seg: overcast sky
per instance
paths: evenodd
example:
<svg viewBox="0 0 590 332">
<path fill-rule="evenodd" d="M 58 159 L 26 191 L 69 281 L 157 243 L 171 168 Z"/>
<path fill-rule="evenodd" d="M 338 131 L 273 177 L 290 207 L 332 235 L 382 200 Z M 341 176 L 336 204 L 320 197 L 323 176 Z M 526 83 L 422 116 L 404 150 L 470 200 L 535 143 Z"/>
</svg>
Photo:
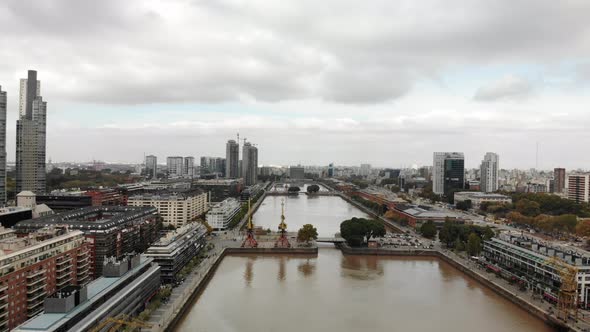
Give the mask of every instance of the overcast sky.
<svg viewBox="0 0 590 332">
<path fill-rule="evenodd" d="M 207 1 L 5 0 L 0 3 L 0 85 L 8 94 L 8 160 L 14 160 L 19 77 L 25 78 L 27 69 L 37 69 L 43 97 L 48 103 L 48 156 L 55 161 L 81 161 L 92 160 L 141 162 L 144 154 L 156 154 L 162 160 L 166 155 L 225 156 L 225 142 L 237 134 L 258 145 L 260 164 L 320 164 L 398 166 L 432 164 L 432 151 L 463 151 L 469 168 L 478 165 L 486 151 L 498 152 L 502 169 L 535 167 L 535 145 L 539 142 L 539 167 L 590 168 L 590 1 L 548 0 L 464 1 L 240 0 Z"/>
</svg>

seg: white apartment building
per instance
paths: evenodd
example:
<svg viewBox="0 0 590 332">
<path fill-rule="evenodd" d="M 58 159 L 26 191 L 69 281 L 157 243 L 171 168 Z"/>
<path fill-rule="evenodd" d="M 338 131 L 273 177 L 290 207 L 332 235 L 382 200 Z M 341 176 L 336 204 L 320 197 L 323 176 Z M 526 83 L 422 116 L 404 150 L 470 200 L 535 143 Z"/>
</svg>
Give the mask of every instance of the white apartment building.
<svg viewBox="0 0 590 332">
<path fill-rule="evenodd" d="M 180 227 L 200 216 L 205 214 L 208 209 L 208 194 L 201 191 L 192 191 L 190 192 L 170 192 L 162 193 L 133 195 L 128 198 L 128 206 L 146 207 L 151 206 L 157 208 L 158 212 L 163 219 L 163 224 L 167 226 L 171 225 L 176 227 Z"/>
<path fill-rule="evenodd" d="M 183 174 L 183 169 L 184 167 L 183 163 L 184 161 L 183 157 L 179 156 L 170 156 L 172 157 L 167 157 L 167 165 L 168 175 L 170 178 L 181 177 Z"/>
<path fill-rule="evenodd" d="M 499 159 L 498 153 L 487 152 L 481 164 L 480 173 L 481 178 L 480 185 L 481 191 L 486 193 L 493 192 L 498 190 Z"/>
<path fill-rule="evenodd" d="M 222 230 L 226 229 L 234 216 L 240 211 L 241 205 L 239 201 L 234 198 L 228 198 L 221 202 L 212 204 L 210 209 L 206 217 L 207 222 L 213 229 L 218 230 Z"/>
</svg>

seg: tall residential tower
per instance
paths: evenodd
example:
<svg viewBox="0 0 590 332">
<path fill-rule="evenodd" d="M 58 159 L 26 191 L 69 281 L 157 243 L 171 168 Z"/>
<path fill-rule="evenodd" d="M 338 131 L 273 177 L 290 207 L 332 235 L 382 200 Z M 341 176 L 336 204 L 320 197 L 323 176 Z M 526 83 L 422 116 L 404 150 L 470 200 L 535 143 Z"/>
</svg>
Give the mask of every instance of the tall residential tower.
<svg viewBox="0 0 590 332">
<path fill-rule="evenodd" d="M 157 157 L 154 155 L 147 155 L 145 160 L 146 168 L 146 176 L 147 178 L 156 179 L 157 177 Z"/>
<path fill-rule="evenodd" d="M 226 144 L 226 153 L 225 176 L 227 178 L 239 178 L 239 144 L 234 140 L 229 140 Z"/>
<path fill-rule="evenodd" d="M 46 188 L 46 116 L 47 104 L 40 95 L 40 83 L 37 79 L 37 72 L 29 69 L 27 79 L 21 79 L 20 84 L 20 94 L 19 117 L 17 121 L 16 154 L 16 192 L 27 191 L 31 191 L 37 194 L 45 193 Z"/>
<path fill-rule="evenodd" d="M 243 146 L 242 161 L 242 176 L 244 180 L 244 184 L 247 186 L 253 185 L 257 183 L 258 161 L 258 152 L 257 148 L 247 141 Z"/>
<path fill-rule="evenodd" d="M 480 180 L 480 188 L 482 192 L 495 192 L 498 188 L 499 162 L 499 156 L 495 153 L 489 152 L 485 154 L 485 155 L 481 165 L 480 172 L 481 179 Z"/>
<path fill-rule="evenodd" d="M 0 85 L 0 206 L 5 205 L 6 201 L 6 126 L 7 104 L 7 96 L 6 92 L 3 92 Z"/>
</svg>

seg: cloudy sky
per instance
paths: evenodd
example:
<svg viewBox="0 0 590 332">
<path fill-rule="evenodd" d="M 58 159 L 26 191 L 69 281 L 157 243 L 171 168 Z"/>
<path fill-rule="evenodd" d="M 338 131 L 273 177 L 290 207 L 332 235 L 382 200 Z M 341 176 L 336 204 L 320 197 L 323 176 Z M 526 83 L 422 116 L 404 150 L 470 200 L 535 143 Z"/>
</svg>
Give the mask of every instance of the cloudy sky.
<svg viewBox="0 0 590 332">
<path fill-rule="evenodd" d="M 258 145 L 260 164 L 327 164 L 356 165 L 367 162 L 377 166 L 431 165 L 433 151 L 465 151 L 467 165 L 475 167 L 487 151 L 499 152 L 502 168 L 534 168 L 536 146 L 539 142 L 539 167 L 590 168 L 590 23 L 590 0 L 405 1 L 299 0 L 295 1 L 235 0 L 122 1 L 118 0 L 5 0 L 0 3 L 0 85 L 8 94 L 8 159 L 13 161 L 19 78 L 25 77 L 27 69 L 37 69 L 43 97 L 48 103 L 48 155 L 55 161 L 80 161 L 93 160 L 140 162 L 145 152 L 163 158 L 168 155 L 224 156 L 226 139 L 234 138 L 237 133 Z"/>
</svg>

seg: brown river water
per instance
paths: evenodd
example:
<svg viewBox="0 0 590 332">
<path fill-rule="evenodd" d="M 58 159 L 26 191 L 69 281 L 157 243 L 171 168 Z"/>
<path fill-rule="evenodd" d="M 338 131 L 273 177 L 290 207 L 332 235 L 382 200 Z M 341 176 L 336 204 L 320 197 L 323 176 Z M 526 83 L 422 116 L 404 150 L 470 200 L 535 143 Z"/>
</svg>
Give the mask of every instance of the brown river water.
<svg viewBox="0 0 590 332">
<path fill-rule="evenodd" d="M 325 331 L 351 332 L 362 331 L 478 331 L 482 332 L 519 331 L 553 331 L 547 325 L 446 263 L 434 258 L 412 258 L 373 256 L 344 256 L 339 250 L 328 246 L 321 247 L 317 257 L 295 256 L 228 256 L 224 258 L 208 285 L 174 330 L 185 332 L 193 331 L 204 332 L 232 331 L 249 332 L 272 331 L 282 332 Z M 361 212 L 336 196 L 309 199 L 301 197 L 288 200 L 287 224 L 297 225 L 309 222 L 316 225 L 321 236 L 328 236 L 337 231 L 339 222 L 350 216 L 364 216 Z M 269 226 L 280 214 L 280 197 L 268 197 L 255 215 L 255 220 Z"/>
</svg>

